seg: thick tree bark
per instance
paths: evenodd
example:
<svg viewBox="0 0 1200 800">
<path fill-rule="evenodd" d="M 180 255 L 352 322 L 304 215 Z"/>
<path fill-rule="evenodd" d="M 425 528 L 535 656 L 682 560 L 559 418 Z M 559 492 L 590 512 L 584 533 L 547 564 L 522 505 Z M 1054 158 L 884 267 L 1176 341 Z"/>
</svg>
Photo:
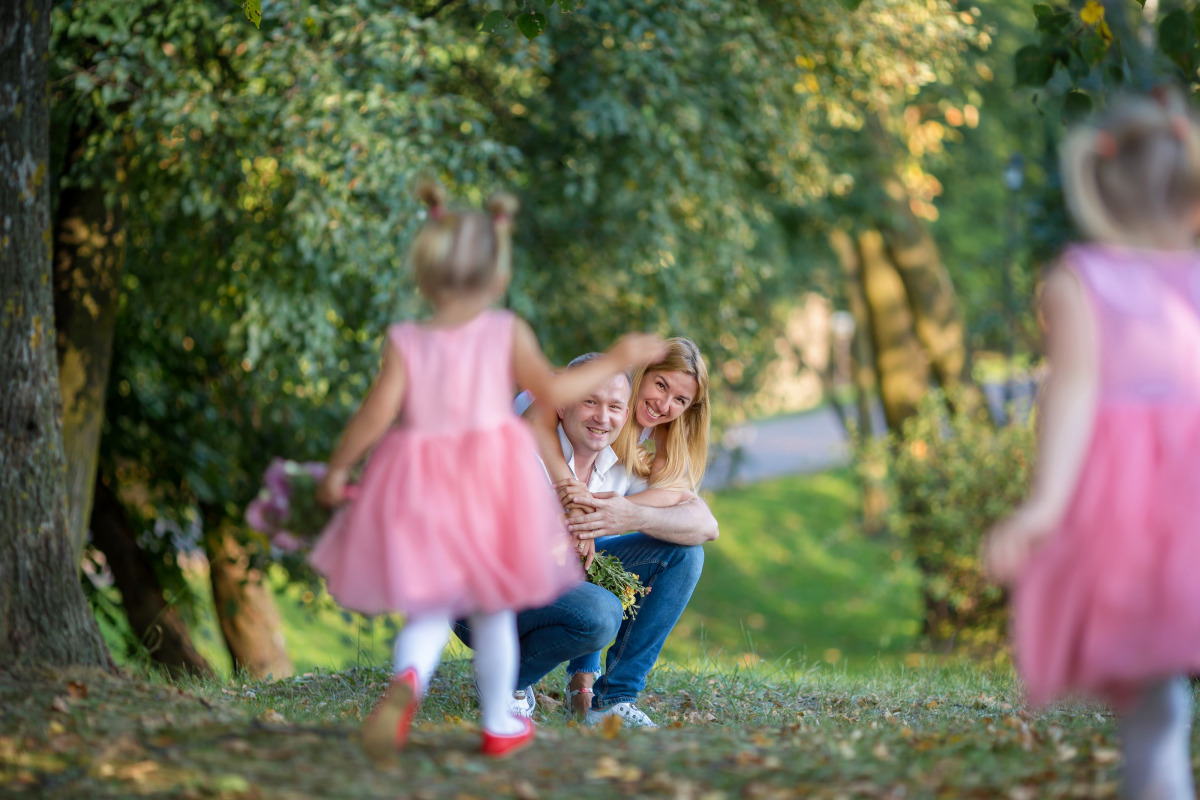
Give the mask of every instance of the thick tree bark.
<svg viewBox="0 0 1200 800">
<path fill-rule="evenodd" d="M 925 227 L 909 208 L 907 194 L 898 180 L 893 179 L 888 182 L 888 191 L 894 200 L 890 219 L 892 224 L 882 229 L 891 261 L 895 266 L 906 291 L 917 335 L 927 354 L 933 376 L 944 389 L 951 390 L 961 387 L 965 378 L 966 352 L 963 323 L 959 314 L 957 297 L 948 272 L 942 263 L 937 245 Z"/>
<path fill-rule="evenodd" d="M 885 418 L 890 430 L 899 431 L 904 420 L 916 413 L 920 401 L 929 387 L 929 362 L 914 332 L 914 322 L 905 287 L 887 252 L 882 234 L 875 229 L 859 233 L 857 241 L 863 291 L 870 314 L 876 366 Z"/>
<path fill-rule="evenodd" d="M 859 256 L 856 245 L 849 233 L 836 228 L 830 235 L 830 244 L 839 260 L 846 278 L 845 287 L 850 312 L 855 322 L 855 329 L 851 347 L 852 375 L 855 391 L 859 433 L 868 439 L 874 435 L 872 417 L 870 411 L 871 399 L 876 389 L 876 379 L 872 346 L 873 335 L 870 315 L 863 289 Z"/>
<path fill-rule="evenodd" d="M 166 602 L 162 588 L 146 553 L 138 546 L 136 534 L 129 523 L 125 510 L 112 489 L 98 476 L 96 483 L 90 526 L 94 544 L 105 556 L 116 586 L 122 594 L 122 604 L 132 629 L 147 648 L 154 662 L 163 666 L 173 678 L 188 675 L 211 677 L 216 673 L 194 646 L 187 626 L 178 611 Z"/>
<path fill-rule="evenodd" d="M 846 277 L 846 291 L 851 313 L 856 321 L 852 346 L 853 378 L 855 386 L 860 445 L 870 441 L 874 436 L 871 408 L 876 382 L 873 347 L 874 325 L 864 289 L 860 251 L 855 241 L 848 233 L 839 229 L 831 234 L 830 243 L 841 264 Z M 886 485 L 887 465 L 881 456 L 870 447 L 861 447 L 856 464 L 861 486 L 863 531 L 870 535 L 881 533 L 886 529 L 886 519 L 889 503 Z"/>
<path fill-rule="evenodd" d="M 217 514 L 206 514 L 205 548 L 209 562 L 213 598 L 222 633 L 235 667 L 259 678 L 272 676 L 276 679 L 293 675 L 294 669 L 286 651 L 279 612 L 262 571 L 251 568 L 249 554 L 229 526 L 213 519 Z M 208 527 L 208 520 L 216 523 Z"/>
<path fill-rule="evenodd" d="M 50 258 L 49 135 L 47 72 L 51 3 L 47 0 L 0 3 L 0 303 L 0 479 L 0 664 L 41 662 L 56 665 L 95 665 L 115 669 L 80 586 L 68 533 L 63 474 L 65 465 L 60 426 L 61 398 L 55 352 Z"/>
<path fill-rule="evenodd" d="M 67 463 L 66 484 L 70 536 L 76 563 L 80 562 L 87 535 L 87 523 L 90 518 L 112 348 L 120 277 L 124 254 L 124 225 L 123 194 L 110 208 L 106 205 L 103 187 L 71 187 L 61 191 L 54 240 L 54 304 L 58 359 L 63 403 L 63 440 Z M 72 141 L 72 154 L 81 144 Z"/>
</svg>

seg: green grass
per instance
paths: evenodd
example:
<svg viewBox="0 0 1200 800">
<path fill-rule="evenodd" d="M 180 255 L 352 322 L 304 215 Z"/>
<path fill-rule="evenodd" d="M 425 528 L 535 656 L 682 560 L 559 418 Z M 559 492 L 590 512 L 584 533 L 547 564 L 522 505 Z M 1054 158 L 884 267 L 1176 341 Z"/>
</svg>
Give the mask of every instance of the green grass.
<svg viewBox="0 0 1200 800">
<path fill-rule="evenodd" d="M 652 671 L 644 705 L 663 725 L 657 730 L 629 731 L 611 727 L 581 728 L 566 721 L 552 696 L 539 698 L 538 735 L 529 752 L 498 763 L 479 756 L 477 717 L 468 662 L 445 662 L 418 712 L 408 750 L 375 765 L 358 748 L 358 729 L 391 677 L 382 668 L 358 667 L 335 673 L 321 671 L 278 681 L 207 681 L 173 685 L 154 679 L 126 680 L 93 671 L 0 671 L 0 783 L 8 796 L 71 798 L 361 798 L 607 798 L 617 796 L 661 798 L 957 798 L 1114 797 L 1120 763 L 1113 717 L 1098 705 L 1063 705 L 1035 715 L 1024 710 L 1011 675 L 962 665 L 912 670 L 897 664 L 853 671 L 823 663 L 763 662 L 749 668 L 711 662 L 690 668 L 667 665 Z"/>
<path fill-rule="evenodd" d="M 821 473 L 788 477 L 741 488 L 731 488 L 707 495 L 722 530 L 718 540 L 705 546 L 705 568 L 691 602 L 664 649 L 663 660 L 682 665 L 713 660 L 734 665 L 786 658 L 834 663 L 856 669 L 869 668 L 876 660 L 893 661 L 910 656 L 917 647 L 920 611 L 916 572 L 894 540 L 864 537 L 857 528 L 858 488 L 851 470 L 839 469 Z M 399 618 L 369 619 L 340 610 L 327 597 L 309 598 L 304 587 L 286 585 L 279 571 L 273 577 L 287 648 L 299 673 L 387 663 Z M 228 675 L 231 665 L 215 620 L 207 576 L 194 572 L 189 580 L 198 602 L 199 623 L 193 631 L 198 648 L 220 672 Z M 456 658 L 465 651 L 454 640 L 447 656 Z"/>
<path fill-rule="evenodd" d="M 851 470 L 839 469 L 821 473 L 788 477 L 743 488 L 723 490 L 708 497 L 721 528 L 719 540 L 706 546 L 705 569 L 689 606 L 668 643 L 664 655 L 672 659 L 720 655 L 725 660 L 777 659 L 788 655 L 808 660 L 847 661 L 857 668 L 878 657 L 891 658 L 909 653 L 916 645 L 920 612 L 917 573 L 894 540 L 864 537 L 858 529 L 859 492 Z"/>
</svg>

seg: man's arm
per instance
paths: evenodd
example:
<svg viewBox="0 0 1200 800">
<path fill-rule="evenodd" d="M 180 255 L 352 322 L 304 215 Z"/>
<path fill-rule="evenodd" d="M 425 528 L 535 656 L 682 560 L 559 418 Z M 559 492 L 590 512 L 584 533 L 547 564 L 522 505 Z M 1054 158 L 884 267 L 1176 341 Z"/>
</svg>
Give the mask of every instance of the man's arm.
<svg viewBox="0 0 1200 800">
<path fill-rule="evenodd" d="M 663 541 L 686 546 L 700 545 L 719 538 L 719 526 L 707 504 L 698 494 L 679 493 L 683 500 L 674 505 L 663 507 L 642 505 L 634 501 L 639 495 L 623 496 L 609 491 L 592 494 L 573 494 L 568 500 L 593 508 L 591 512 L 572 518 L 568 521 L 568 528 L 572 534 L 582 540 L 637 531 Z"/>
</svg>

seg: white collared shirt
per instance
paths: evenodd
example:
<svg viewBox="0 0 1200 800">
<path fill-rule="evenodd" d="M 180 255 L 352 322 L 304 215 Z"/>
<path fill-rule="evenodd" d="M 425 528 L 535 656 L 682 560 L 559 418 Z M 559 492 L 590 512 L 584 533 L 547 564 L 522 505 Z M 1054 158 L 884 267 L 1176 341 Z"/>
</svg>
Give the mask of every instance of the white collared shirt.
<svg viewBox="0 0 1200 800">
<path fill-rule="evenodd" d="M 622 466 L 614 450 L 609 445 L 597 455 L 588 483 L 588 490 L 593 493 L 602 492 L 612 492 L 626 496 L 644 491 L 647 487 L 646 481 L 633 475 Z M 573 447 L 560 423 L 557 429 L 564 456 L 573 475 L 578 479 L 573 458 Z"/>
</svg>

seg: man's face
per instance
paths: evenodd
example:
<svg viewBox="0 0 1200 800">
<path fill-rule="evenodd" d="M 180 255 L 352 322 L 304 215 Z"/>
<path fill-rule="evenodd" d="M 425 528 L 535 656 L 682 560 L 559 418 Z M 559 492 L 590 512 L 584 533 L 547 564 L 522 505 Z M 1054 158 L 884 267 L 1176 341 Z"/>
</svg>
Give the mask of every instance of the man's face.
<svg viewBox="0 0 1200 800">
<path fill-rule="evenodd" d="M 566 435 L 575 451 L 601 452 L 615 440 L 628 416 L 631 387 L 624 374 L 618 374 L 603 386 L 581 401 L 559 410 L 559 417 Z"/>
</svg>

